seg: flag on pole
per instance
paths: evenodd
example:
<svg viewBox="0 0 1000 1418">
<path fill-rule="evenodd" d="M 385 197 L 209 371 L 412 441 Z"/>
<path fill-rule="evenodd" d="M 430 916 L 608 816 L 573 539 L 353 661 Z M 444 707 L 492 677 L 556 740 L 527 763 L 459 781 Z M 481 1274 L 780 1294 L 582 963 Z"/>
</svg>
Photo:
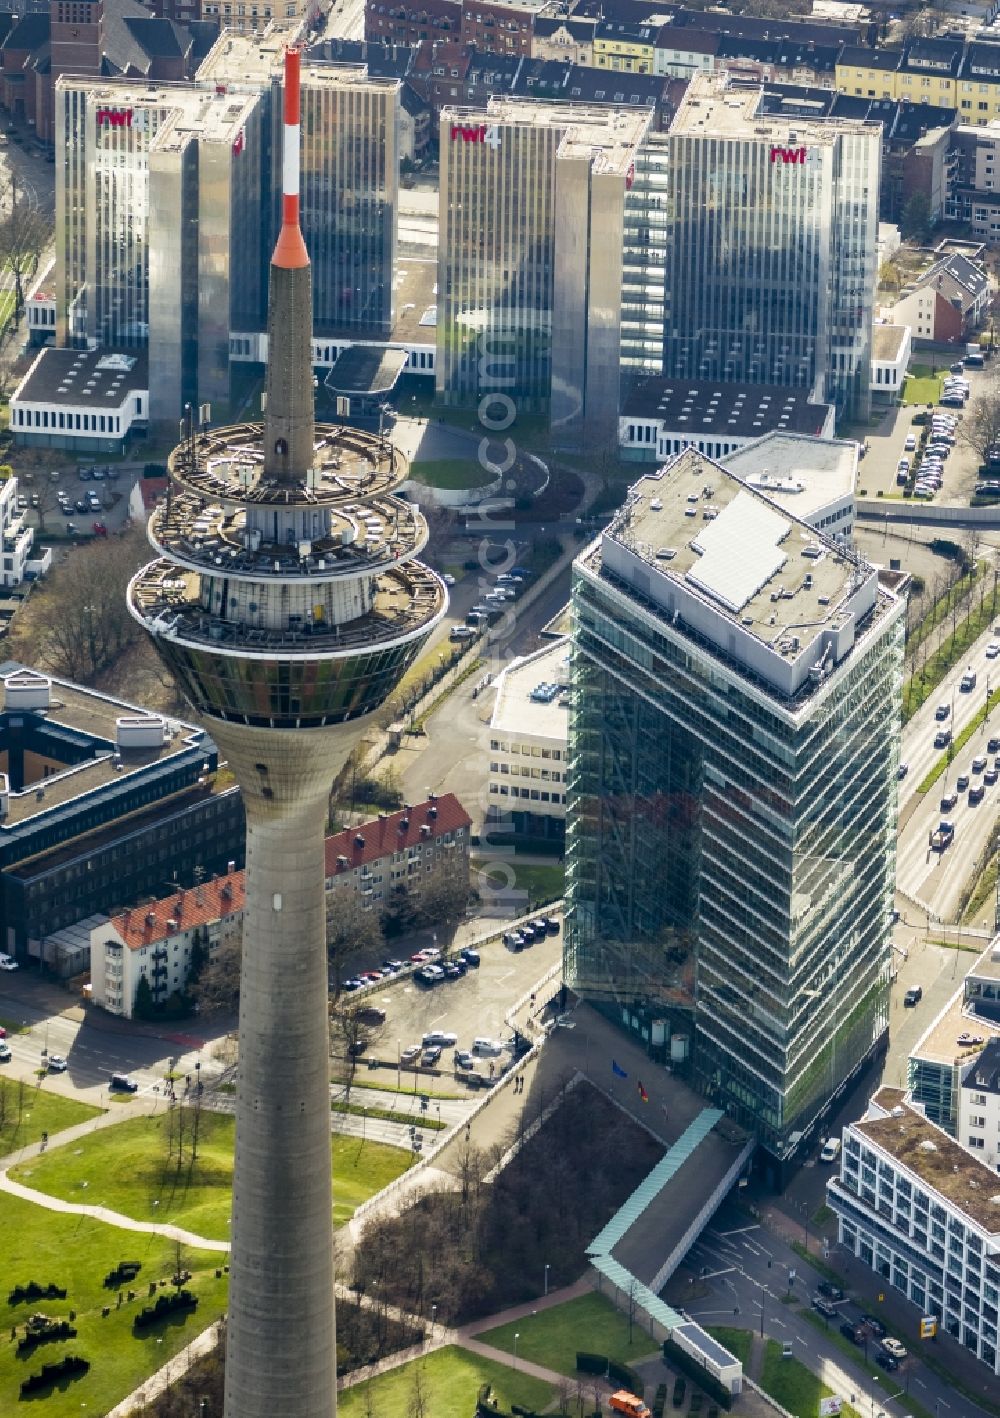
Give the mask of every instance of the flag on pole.
<svg viewBox="0 0 1000 1418">
<path fill-rule="evenodd" d="M 612 1071 L 614 1076 L 624 1079 L 628 1079 L 628 1073 L 615 1062 L 614 1058 L 612 1061 Z"/>
<path fill-rule="evenodd" d="M 642 1082 L 638 1080 L 638 1092 L 641 1099 L 644 1103 L 648 1103 L 649 1099 L 649 1095 Z"/>
</svg>

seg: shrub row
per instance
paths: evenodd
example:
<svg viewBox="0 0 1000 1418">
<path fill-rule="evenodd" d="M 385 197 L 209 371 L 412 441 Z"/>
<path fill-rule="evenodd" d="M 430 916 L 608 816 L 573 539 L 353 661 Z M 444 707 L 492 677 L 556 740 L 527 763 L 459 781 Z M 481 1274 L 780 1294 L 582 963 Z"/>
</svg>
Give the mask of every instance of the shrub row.
<svg viewBox="0 0 1000 1418">
<path fill-rule="evenodd" d="M 652 1408 L 653 1418 L 663 1418 L 667 1397 L 667 1385 L 662 1383 L 657 1388 Z"/>
<path fill-rule="evenodd" d="M 675 1379 L 672 1400 L 674 1408 L 680 1408 L 683 1404 L 686 1391 L 686 1382 L 683 1377 L 679 1376 Z"/>
<path fill-rule="evenodd" d="M 39 1373 L 33 1374 L 21 1382 L 20 1391 L 22 1397 L 43 1388 L 50 1387 L 62 1379 L 79 1376 L 89 1371 L 90 1362 L 80 1356 L 70 1355 L 55 1363 L 44 1365 Z"/>
<path fill-rule="evenodd" d="M 58 1286 L 51 1282 L 44 1286 L 32 1280 L 26 1285 L 18 1285 L 8 1294 L 8 1303 L 14 1305 L 27 1301 L 35 1301 L 41 1299 L 66 1299 L 67 1289 Z"/>
<path fill-rule="evenodd" d="M 29 1354 L 37 1347 L 43 1344 L 76 1337 L 77 1329 L 67 1320 L 58 1322 L 52 1321 L 44 1326 L 30 1327 L 25 1337 L 18 1342 L 17 1349 L 18 1354 Z"/>
<path fill-rule="evenodd" d="M 189 1291 L 182 1289 L 171 1295 L 160 1295 L 153 1306 L 144 1307 L 134 1319 L 134 1328 L 143 1329 L 176 1312 L 191 1311 L 197 1308 L 198 1298 Z"/>
</svg>

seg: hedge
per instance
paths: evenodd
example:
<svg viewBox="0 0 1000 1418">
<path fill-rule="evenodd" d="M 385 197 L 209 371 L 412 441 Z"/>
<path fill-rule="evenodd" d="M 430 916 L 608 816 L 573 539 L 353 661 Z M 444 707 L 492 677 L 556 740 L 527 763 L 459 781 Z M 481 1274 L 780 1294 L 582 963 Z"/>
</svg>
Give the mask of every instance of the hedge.
<svg viewBox="0 0 1000 1418">
<path fill-rule="evenodd" d="M 89 1371 L 90 1363 L 82 1357 L 69 1355 L 60 1361 L 45 1365 L 40 1372 L 32 1375 L 21 1382 L 20 1391 L 22 1397 L 42 1388 L 51 1387 L 64 1378 L 79 1376 Z"/>
<path fill-rule="evenodd" d="M 67 1290 L 50 1282 L 43 1286 L 32 1280 L 26 1285 L 18 1285 L 8 1294 L 8 1304 L 14 1305 L 27 1301 L 31 1302 L 43 1299 L 66 1299 Z"/>
<path fill-rule="evenodd" d="M 190 1291 L 183 1289 L 171 1295 L 160 1295 L 153 1306 L 144 1307 L 134 1319 L 133 1324 L 135 1329 L 143 1329 L 177 1312 L 192 1311 L 197 1308 L 198 1300 Z"/>
<path fill-rule="evenodd" d="M 711 1398 L 727 1410 L 731 1409 L 733 1402 L 733 1395 L 700 1364 L 674 1341 L 669 1337 L 663 1341 L 662 1350 L 664 1361 L 669 1365 L 683 1371 L 695 1382 L 709 1394 Z"/>
</svg>

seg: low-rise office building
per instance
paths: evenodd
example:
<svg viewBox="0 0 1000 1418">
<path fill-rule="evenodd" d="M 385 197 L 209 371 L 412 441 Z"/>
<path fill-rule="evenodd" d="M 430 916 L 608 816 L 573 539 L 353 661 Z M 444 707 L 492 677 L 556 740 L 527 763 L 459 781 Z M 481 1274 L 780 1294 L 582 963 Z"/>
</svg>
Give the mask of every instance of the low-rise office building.
<svg viewBox="0 0 1000 1418">
<path fill-rule="evenodd" d="M 999 1374 L 997 1328 L 1000 1321 L 1000 1209 L 996 1170 L 927 1119 L 902 1090 L 884 1086 L 872 1098 L 864 1118 L 845 1128 L 839 1175 L 827 1185 L 827 1200 L 837 1219 L 839 1243 L 914 1303 L 916 1318 L 929 1317 L 984 1363 L 984 1373 Z"/>
<path fill-rule="evenodd" d="M 912 333 L 909 326 L 898 324 L 876 324 L 873 333 L 871 378 L 872 401 L 883 404 L 899 402 L 912 350 Z"/>
<path fill-rule="evenodd" d="M 561 638 L 537 652 L 511 662 L 496 681 L 496 696 L 490 722 L 489 778 L 486 830 L 493 835 L 509 833 L 522 837 L 560 841 L 565 833 L 569 687 L 569 639 Z"/>
<path fill-rule="evenodd" d="M 145 979 L 153 1005 L 162 1005 L 173 995 L 183 993 L 190 981 L 193 963 L 208 961 L 224 942 L 241 940 L 245 893 L 244 871 L 235 871 L 144 905 L 128 908 L 90 930 L 91 999 L 110 1013 L 133 1018 L 139 981 Z"/>
<path fill-rule="evenodd" d="M 217 748 L 202 728 L 157 715 L 71 682 L 39 674 L 12 660 L 0 665 L 0 939 L 3 949 L 25 964 L 43 959 L 43 939 L 96 913 L 106 913 L 160 892 L 169 884 L 193 885 L 197 879 L 242 863 L 246 826 L 238 788 L 216 788 Z"/>
<path fill-rule="evenodd" d="M 124 452 L 135 435 L 146 432 L 149 420 L 149 377 L 145 350 L 70 349 L 48 347 L 41 349 L 10 399 L 10 427 L 17 445 L 65 449 L 88 454 Z"/>
<path fill-rule="evenodd" d="M 655 376 L 640 380 L 626 394 L 619 420 L 619 445 L 624 458 L 660 463 L 688 446 L 714 459 L 726 458 L 772 430 L 825 438 L 833 437 L 836 411 L 832 405 L 813 402 L 805 391 L 778 386 L 692 380 L 685 378 Z"/>
<path fill-rule="evenodd" d="M 968 971 L 960 987 L 932 1022 L 913 1048 L 908 1059 L 907 1085 L 911 1099 L 929 1120 L 953 1136 L 960 1137 L 959 1123 L 960 1101 L 963 1081 L 974 1067 L 985 1046 L 1000 1038 L 1000 943 L 1000 939 L 990 945 Z"/>
</svg>

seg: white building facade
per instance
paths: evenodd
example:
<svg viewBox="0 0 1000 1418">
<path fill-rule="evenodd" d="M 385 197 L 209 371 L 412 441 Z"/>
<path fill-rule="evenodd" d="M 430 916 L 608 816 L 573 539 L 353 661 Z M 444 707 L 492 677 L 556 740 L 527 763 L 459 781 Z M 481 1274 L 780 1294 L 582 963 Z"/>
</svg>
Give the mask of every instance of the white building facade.
<svg viewBox="0 0 1000 1418">
<path fill-rule="evenodd" d="M 569 640 L 563 637 L 552 645 L 509 665 L 499 677 L 490 727 L 490 738 L 487 824 L 492 832 L 512 831 L 516 835 L 560 840 L 564 832 L 566 813 L 566 770 L 568 727 Z"/>
</svg>

